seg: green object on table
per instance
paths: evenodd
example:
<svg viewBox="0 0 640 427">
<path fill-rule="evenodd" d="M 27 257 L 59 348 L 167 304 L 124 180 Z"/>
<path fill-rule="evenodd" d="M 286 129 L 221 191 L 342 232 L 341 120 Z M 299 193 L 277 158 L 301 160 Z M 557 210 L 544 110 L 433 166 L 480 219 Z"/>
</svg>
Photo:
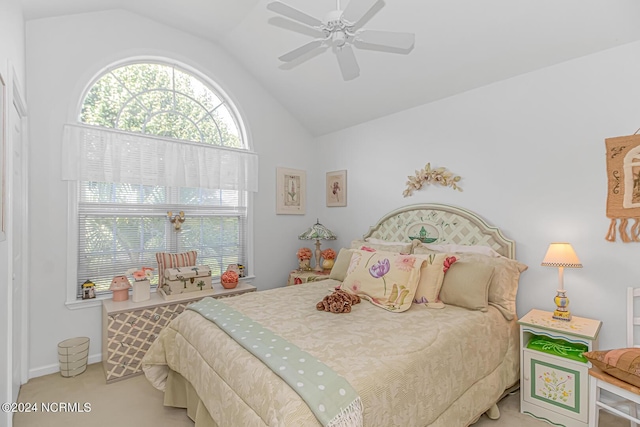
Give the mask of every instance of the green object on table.
<svg viewBox="0 0 640 427">
<path fill-rule="evenodd" d="M 533 335 L 527 344 L 527 348 L 554 355 L 574 360 L 585 363 L 587 363 L 587 359 L 583 355 L 583 353 L 588 351 L 587 345 L 577 343 L 573 343 L 560 339 L 556 339 L 544 336 Z"/>
</svg>

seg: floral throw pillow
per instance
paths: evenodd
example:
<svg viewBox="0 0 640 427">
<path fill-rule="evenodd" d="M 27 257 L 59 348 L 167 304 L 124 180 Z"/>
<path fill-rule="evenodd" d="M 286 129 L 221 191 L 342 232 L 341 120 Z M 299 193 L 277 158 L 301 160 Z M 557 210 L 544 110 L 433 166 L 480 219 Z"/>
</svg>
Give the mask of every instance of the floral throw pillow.
<svg viewBox="0 0 640 427">
<path fill-rule="evenodd" d="M 445 274 L 452 264 L 456 262 L 457 258 L 451 254 L 441 253 L 426 255 L 418 255 L 417 257 L 424 260 L 421 269 L 418 285 L 413 302 L 424 305 L 430 308 L 444 308 L 444 304 L 439 298 L 440 291 L 444 280 Z"/>
<path fill-rule="evenodd" d="M 408 310 L 411 306 L 420 275 L 420 268 L 424 260 L 415 256 L 383 251 L 370 252 L 363 250 L 353 250 L 346 276 L 342 284 L 341 289 L 350 293 L 357 295 L 386 310 L 394 312 L 402 312 Z"/>
</svg>

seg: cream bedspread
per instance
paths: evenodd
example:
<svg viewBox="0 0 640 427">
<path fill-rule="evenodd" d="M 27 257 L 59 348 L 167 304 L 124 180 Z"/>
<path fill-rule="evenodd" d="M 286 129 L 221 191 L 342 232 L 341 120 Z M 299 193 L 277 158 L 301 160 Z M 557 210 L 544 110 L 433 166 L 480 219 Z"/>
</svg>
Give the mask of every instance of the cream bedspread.
<svg viewBox="0 0 640 427">
<path fill-rule="evenodd" d="M 403 313 L 391 313 L 364 301 L 354 306 L 350 314 L 335 314 L 317 311 L 315 306 L 338 282 L 331 280 L 241 295 L 224 300 L 231 306 L 321 360 L 349 381 L 364 402 L 364 426 L 465 426 L 490 407 L 506 388 L 518 380 L 518 336 L 515 321 L 508 321 L 492 307 L 485 313 L 449 306 L 443 309 L 431 309 L 418 305 Z M 307 406 L 295 392 L 265 365 L 245 350 L 212 323 L 193 311 L 186 310 L 161 332 L 143 360 L 145 375 L 156 388 L 163 390 L 169 368 L 179 373 L 192 384 L 212 417 L 221 426 L 311 426 L 319 424 Z"/>
</svg>

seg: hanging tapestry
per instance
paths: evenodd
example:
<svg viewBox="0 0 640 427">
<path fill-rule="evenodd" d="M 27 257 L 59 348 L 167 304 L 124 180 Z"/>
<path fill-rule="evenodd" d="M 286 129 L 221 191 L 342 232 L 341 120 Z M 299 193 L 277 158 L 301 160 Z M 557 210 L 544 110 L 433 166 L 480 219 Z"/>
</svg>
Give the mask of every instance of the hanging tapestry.
<svg viewBox="0 0 640 427">
<path fill-rule="evenodd" d="M 611 220 L 609 230 L 606 236 L 606 240 L 615 242 L 617 231 L 622 242 L 640 242 L 640 135 L 632 135 L 605 139 L 606 149 L 608 184 L 607 205 L 606 214 Z"/>
</svg>

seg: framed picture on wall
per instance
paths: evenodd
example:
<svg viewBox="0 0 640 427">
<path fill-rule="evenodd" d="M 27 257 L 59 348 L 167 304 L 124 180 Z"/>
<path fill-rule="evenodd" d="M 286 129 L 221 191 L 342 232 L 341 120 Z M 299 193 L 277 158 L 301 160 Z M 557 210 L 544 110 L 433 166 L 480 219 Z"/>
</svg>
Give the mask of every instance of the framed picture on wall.
<svg viewBox="0 0 640 427">
<path fill-rule="evenodd" d="M 306 172 L 301 170 L 282 168 L 277 168 L 276 187 L 276 214 L 305 214 L 306 208 Z"/>
<path fill-rule="evenodd" d="M 347 206 L 347 170 L 340 170 L 338 171 L 327 172 L 326 177 L 326 205 L 329 207 L 340 207 Z"/>
</svg>

